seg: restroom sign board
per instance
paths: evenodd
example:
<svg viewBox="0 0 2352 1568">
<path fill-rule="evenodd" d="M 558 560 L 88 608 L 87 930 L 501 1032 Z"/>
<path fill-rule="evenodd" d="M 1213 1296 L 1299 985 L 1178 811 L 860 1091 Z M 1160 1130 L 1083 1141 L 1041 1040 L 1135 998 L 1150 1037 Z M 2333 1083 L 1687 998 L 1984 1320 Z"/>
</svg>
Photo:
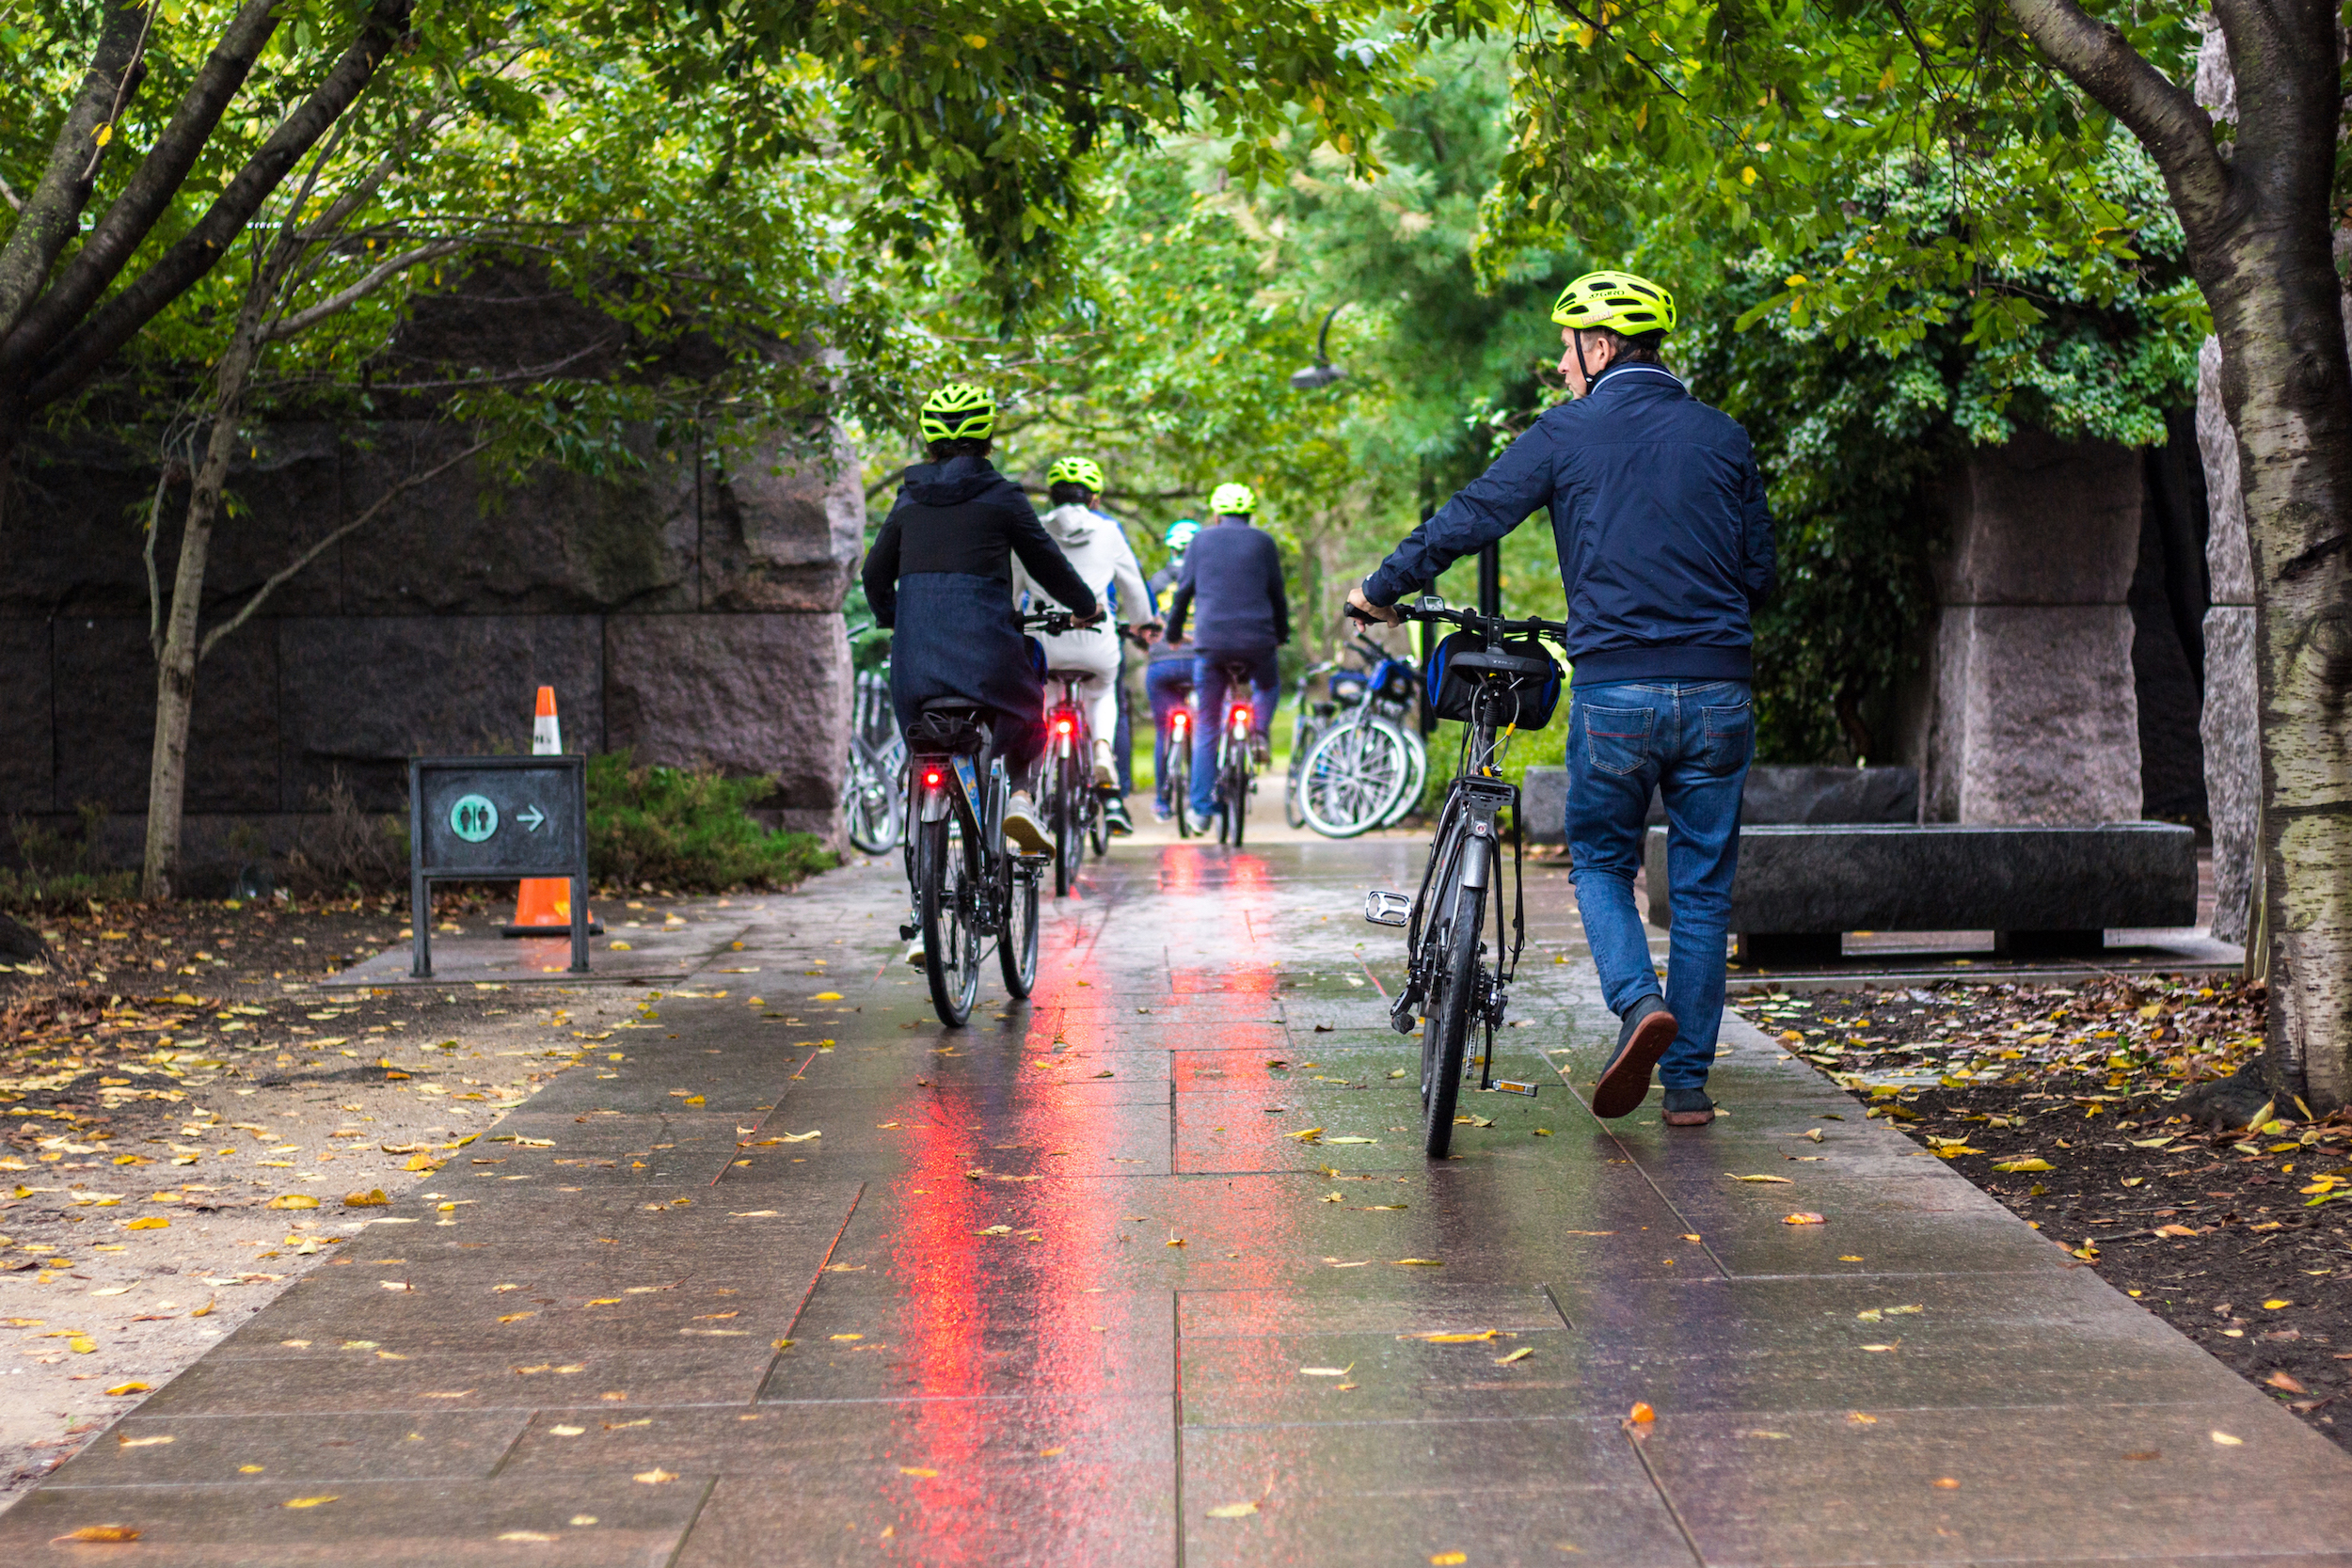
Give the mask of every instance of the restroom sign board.
<svg viewBox="0 0 2352 1568">
<path fill-rule="evenodd" d="M 572 973 L 587 973 L 585 759 L 576 755 L 411 758 L 410 811 L 413 976 L 430 977 L 431 884 L 437 881 L 567 878 L 572 884 Z"/>
</svg>

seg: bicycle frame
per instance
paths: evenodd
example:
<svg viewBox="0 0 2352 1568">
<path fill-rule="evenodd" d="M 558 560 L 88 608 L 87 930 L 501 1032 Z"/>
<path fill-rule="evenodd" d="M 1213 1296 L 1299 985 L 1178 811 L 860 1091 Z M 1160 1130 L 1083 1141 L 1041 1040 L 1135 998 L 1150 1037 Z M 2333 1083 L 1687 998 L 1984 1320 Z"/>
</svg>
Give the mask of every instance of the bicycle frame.
<svg viewBox="0 0 2352 1568">
<path fill-rule="evenodd" d="M 971 757 L 943 752 L 925 752 L 913 755 L 909 771 L 914 800 L 909 818 L 923 825 L 953 818 L 961 829 L 967 885 L 981 889 L 976 907 L 968 911 L 974 928 L 983 935 L 995 935 L 1003 926 L 1002 899 L 1009 884 L 1009 858 L 1002 850 L 1000 830 L 1007 789 L 1002 758 L 992 758 L 985 787 Z M 980 874 L 985 860 L 992 874 L 984 878 Z"/>
</svg>

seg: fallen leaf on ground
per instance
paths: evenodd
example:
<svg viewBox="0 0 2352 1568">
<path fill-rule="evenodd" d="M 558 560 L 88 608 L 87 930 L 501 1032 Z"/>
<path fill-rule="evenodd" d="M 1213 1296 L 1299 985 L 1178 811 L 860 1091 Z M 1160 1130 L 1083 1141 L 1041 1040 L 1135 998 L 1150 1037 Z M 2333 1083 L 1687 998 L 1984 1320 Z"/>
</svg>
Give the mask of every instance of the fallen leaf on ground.
<svg viewBox="0 0 2352 1568">
<path fill-rule="evenodd" d="M 1502 1331 L 1491 1329 L 1475 1332 L 1437 1332 L 1416 1335 L 1399 1335 L 1398 1339 L 1417 1339 L 1432 1343 L 1463 1343 L 1487 1341 L 1502 1337 Z"/>
<path fill-rule="evenodd" d="M 141 1437 L 123 1437 L 119 1440 L 119 1447 L 126 1449 L 169 1444 L 175 1440 L 172 1435 L 152 1435 Z"/>
<path fill-rule="evenodd" d="M 342 1199 L 346 1208 L 357 1208 L 388 1206 L 389 1201 L 381 1188 L 350 1193 Z"/>
<path fill-rule="evenodd" d="M 1653 1407 L 1645 1402 L 1636 1402 L 1631 1407 L 1627 1419 L 1635 1424 L 1648 1424 L 1655 1421 L 1656 1413 Z"/>
<path fill-rule="evenodd" d="M 1519 1347 L 1500 1357 L 1494 1358 L 1494 1364 L 1500 1366 L 1512 1364 L 1531 1356 L 1534 1353 L 1533 1347 Z"/>
<path fill-rule="evenodd" d="M 2194 1237 L 2201 1233 L 2193 1227 L 2176 1223 L 2169 1223 L 2156 1228 L 2153 1233 L 2161 1236 L 2183 1238 Z"/>
<path fill-rule="evenodd" d="M 932 1468 L 907 1466 L 899 1466 L 899 1473 L 905 1476 L 927 1479 L 937 1477 L 941 1472 Z"/>
<path fill-rule="evenodd" d="M 151 1386 L 144 1382 L 132 1381 L 124 1383 L 106 1389 L 105 1393 L 111 1396 L 122 1396 L 150 1390 Z"/>
<path fill-rule="evenodd" d="M 1344 1377 L 1352 1370 L 1353 1362 L 1346 1368 L 1326 1368 L 1309 1367 L 1300 1369 L 1300 1375 L 1317 1377 Z"/>
<path fill-rule="evenodd" d="M 2038 1158 L 2030 1158 L 2003 1162 L 1996 1162 L 1992 1168 L 1996 1172 L 2009 1173 L 2035 1173 L 2051 1171 L 2055 1168 L 2048 1161 Z"/>
<path fill-rule="evenodd" d="M 1419 1258 L 1407 1258 L 1394 1260 L 1396 1266 L 1421 1266 L 1438 1267 L 1443 1266 L 1441 1260 Z"/>
<path fill-rule="evenodd" d="M 1336 1145 L 1373 1145 L 1379 1141 L 1375 1138 L 1363 1136 L 1343 1135 L 1328 1137 L 1320 1141 Z"/>
<path fill-rule="evenodd" d="M 2217 1446 L 2233 1447 L 2244 1446 L 2244 1439 L 2215 1429 L 2209 1434 L 2211 1442 Z"/>
<path fill-rule="evenodd" d="M 548 1533 L 520 1529 L 502 1532 L 494 1538 L 501 1542 L 544 1544 L 557 1542 L 561 1537 Z"/>
<path fill-rule="evenodd" d="M 272 1210 L 287 1211 L 294 1210 L 313 1210 L 320 1207 L 319 1199 L 313 1196 L 299 1194 L 288 1194 L 270 1199 L 266 1207 Z"/>
<path fill-rule="evenodd" d="M 678 1477 L 674 1473 L 658 1467 L 643 1472 L 634 1473 L 631 1479 L 639 1482 L 649 1484 L 659 1484 L 675 1481 Z"/>
<path fill-rule="evenodd" d="M 297 1498 L 286 1501 L 282 1506 L 289 1509 L 306 1509 L 320 1506 L 339 1499 L 339 1495 L 326 1495 L 316 1497 Z"/>
<path fill-rule="evenodd" d="M 1793 1184 L 1788 1179 L 1769 1175 L 1739 1175 L 1735 1173 L 1724 1173 L 1734 1180 L 1746 1182 L 1784 1184 Z"/>
<path fill-rule="evenodd" d="M 1782 1223 L 1792 1226 L 1820 1225 L 1826 1223 L 1824 1217 L 1820 1213 L 1799 1212 L 1784 1216 Z"/>
<path fill-rule="evenodd" d="M 140 1538 L 142 1531 L 136 1528 L 116 1525 L 101 1525 L 85 1527 L 52 1539 L 51 1544 L 74 1543 L 88 1544 L 119 1544 L 135 1542 Z"/>
<path fill-rule="evenodd" d="M 1258 1513 L 1260 1505 L 1257 1501 L 1252 1500 L 1213 1506 L 1206 1511 L 1208 1517 L 1217 1519 L 1236 1519 Z"/>
<path fill-rule="evenodd" d="M 1457 1550 L 1433 1554 L 1428 1560 L 1436 1568 L 1452 1568 L 1455 1565 L 1465 1564 L 1468 1560 L 1467 1553 Z"/>
</svg>

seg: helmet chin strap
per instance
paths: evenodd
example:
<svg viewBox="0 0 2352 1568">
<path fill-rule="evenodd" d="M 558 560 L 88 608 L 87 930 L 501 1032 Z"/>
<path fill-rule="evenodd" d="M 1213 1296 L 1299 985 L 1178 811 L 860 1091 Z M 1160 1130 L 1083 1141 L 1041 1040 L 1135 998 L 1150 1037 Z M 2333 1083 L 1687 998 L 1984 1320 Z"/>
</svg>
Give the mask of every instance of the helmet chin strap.
<svg viewBox="0 0 2352 1568">
<path fill-rule="evenodd" d="M 1588 395 L 1595 373 L 1588 365 L 1585 358 L 1583 328 L 1574 329 L 1573 344 L 1580 372 L 1585 385 L 1584 395 Z"/>
</svg>

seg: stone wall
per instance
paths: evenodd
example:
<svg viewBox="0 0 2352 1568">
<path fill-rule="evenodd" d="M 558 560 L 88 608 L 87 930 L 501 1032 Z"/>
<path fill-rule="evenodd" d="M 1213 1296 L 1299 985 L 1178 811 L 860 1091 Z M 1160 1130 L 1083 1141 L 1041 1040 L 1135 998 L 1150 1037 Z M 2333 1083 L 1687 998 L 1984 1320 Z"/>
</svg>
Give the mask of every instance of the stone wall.
<svg viewBox="0 0 2352 1568">
<path fill-rule="evenodd" d="M 1981 823 L 2059 824 L 2137 819 L 2141 813 L 2142 773 L 2130 595 L 2143 528 L 2144 480 L 2138 452 L 2103 442 L 2070 443 L 2026 430 L 2002 446 L 1972 449 L 1942 493 L 1948 522 L 1947 546 L 1937 564 L 1938 610 L 1929 633 L 1926 665 L 1908 704 L 1903 760 L 1920 768 L 1922 820 Z"/>
<path fill-rule="evenodd" d="M 2209 337 L 2201 353 L 2197 429 L 2207 481 L 2211 523 L 2206 552 L 2212 601 L 2204 621 L 2206 657 L 2203 710 L 2200 725 L 2214 847 L 2215 910 L 2212 929 L 2217 939 L 2243 942 L 2249 932 L 2249 903 L 2259 846 L 2259 820 L 2262 791 L 2256 671 L 2254 586 L 2235 436 L 2220 403 L 2220 345 Z"/>
<path fill-rule="evenodd" d="M 282 847 L 328 780 L 340 772 L 372 811 L 399 807 L 410 753 L 526 748 L 535 686 L 554 685 L 571 750 L 633 748 L 640 760 L 778 775 L 774 805 L 787 825 L 833 832 L 850 686 L 840 605 L 863 539 L 864 507 L 853 454 L 835 431 L 738 453 L 638 445 L 643 469 L 602 481 L 548 467 L 509 491 L 467 467 L 408 495 L 323 556 L 200 667 L 191 741 L 188 853 L 199 864 L 232 823 L 252 823 Z M 112 812 L 118 854 L 135 856 L 145 805 L 154 690 L 139 524 L 155 475 L 141 452 L 89 446 L 52 450 L 22 467 L 20 499 L 0 520 L 0 656 L 11 676 L 0 695 L 0 814 L 47 817 L 94 800 Z M 274 429 L 231 478 L 244 511 L 219 530 L 208 583 L 208 620 L 227 612 L 295 554 L 465 439 L 449 425 L 420 421 Z M 167 527 L 157 556 L 167 578 L 178 540 Z"/>
</svg>

